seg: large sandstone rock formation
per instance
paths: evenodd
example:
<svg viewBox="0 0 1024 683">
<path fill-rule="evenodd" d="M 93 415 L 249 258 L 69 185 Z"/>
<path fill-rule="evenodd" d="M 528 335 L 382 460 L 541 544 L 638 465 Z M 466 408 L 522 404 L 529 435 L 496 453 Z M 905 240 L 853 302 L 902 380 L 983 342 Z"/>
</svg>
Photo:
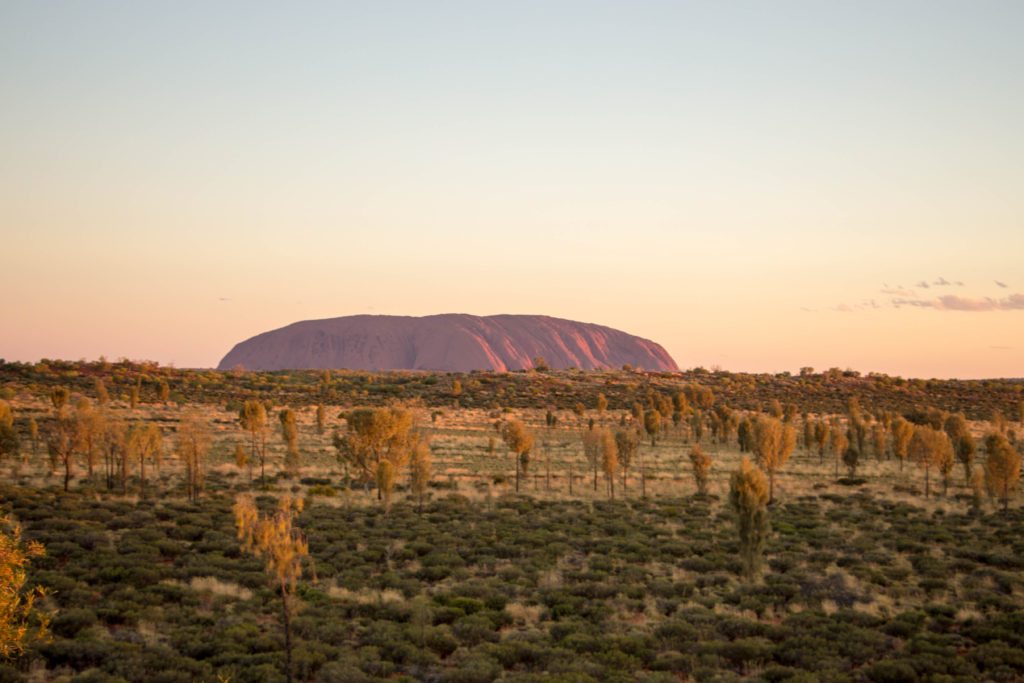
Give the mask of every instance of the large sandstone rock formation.
<svg viewBox="0 0 1024 683">
<path fill-rule="evenodd" d="M 493 370 L 502 371 L 532 368 L 535 357 L 543 357 L 552 369 L 574 367 L 582 369 L 617 368 L 625 364 L 650 370 L 677 371 L 677 364 L 659 344 L 608 327 L 536 315 L 499 315 L 482 317 L 462 314 L 445 314 L 421 317 L 362 315 L 299 322 L 255 336 L 236 345 L 220 362 L 219 369 L 232 369 L 240 366 L 250 370 L 306 369 L 332 369 L 375 370 L 414 369 L 448 371 Z"/>
</svg>

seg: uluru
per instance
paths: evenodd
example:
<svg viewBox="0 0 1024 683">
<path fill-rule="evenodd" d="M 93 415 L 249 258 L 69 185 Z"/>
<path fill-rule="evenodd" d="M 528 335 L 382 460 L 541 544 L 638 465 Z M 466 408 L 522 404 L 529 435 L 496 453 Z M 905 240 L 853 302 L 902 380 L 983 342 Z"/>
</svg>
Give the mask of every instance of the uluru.
<svg viewBox="0 0 1024 683">
<path fill-rule="evenodd" d="M 474 370 L 512 371 L 532 368 L 539 357 L 552 369 L 577 368 L 583 370 L 618 368 L 625 365 L 656 371 L 679 371 L 676 363 L 660 344 L 609 327 L 539 315 L 494 315 L 442 314 L 419 317 L 376 315 L 358 315 L 299 322 L 252 337 L 235 345 L 219 364 L 218 369 L 276 370 L 295 369 L 419 370 L 466 372 Z"/>
</svg>

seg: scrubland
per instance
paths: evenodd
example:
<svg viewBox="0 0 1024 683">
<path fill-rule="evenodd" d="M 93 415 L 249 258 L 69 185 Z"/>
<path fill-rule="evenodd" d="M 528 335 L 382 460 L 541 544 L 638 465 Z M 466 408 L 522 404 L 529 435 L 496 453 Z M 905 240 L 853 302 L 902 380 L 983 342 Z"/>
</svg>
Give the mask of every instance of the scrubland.
<svg viewBox="0 0 1024 683">
<path fill-rule="evenodd" d="M 29 562 L 24 589 L 43 588 L 32 623 L 49 618 L 47 633 L 26 639 L 23 652 L 0 666 L 0 680 L 57 681 L 543 681 L 926 681 L 1021 680 L 1024 676 L 1024 514 L 1016 484 L 998 487 L 988 461 L 1004 442 L 1019 462 L 1022 383 L 907 380 L 834 371 L 793 377 L 702 372 L 655 376 L 635 370 L 598 373 L 222 373 L 159 368 L 149 363 L 0 364 L 0 382 L 18 446 L 4 455 L 0 508 L 46 551 Z M 773 465 L 765 445 L 749 442 L 773 420 L 795 440 L 776 469 L 763 546 L 746 548 L 737 529 L 743 511 L 733 503 L 731 478 L 745 456 L 766 471 Z M 284 499 L 296 501 L 293 537 L 305 545 L 294 584 L 282 583 L 237 534 L 241 498 L 269 517 Z M 409 418 L 408 437 L 391 443 L 396 471 L 382 478 L 383 456 L 355 437 L 359 409 L 386 407 Z M 633 457 L 588 458 L 583 435 L 604 429 L 637 435 Z M 947 435 L 954 459 L 895 443 L 900 421 Z M 111 423 L 131 435 L 133 427 L 155 425 L 160 435 L 158 451 L 109 451 Z M 94 446 L 74 436 L 75 415 L 85 409 L 103 414 Z M 698 444 L 711 462 L 706 492 L 698 492 L 690 456 Z M 206 449 L 196 461 L 184 457 L 183 431 L 205 431 Z M 511 422 L 520 423 L 533 442 L 519 459 L 506 436 Z M 427 443 L 427 479 L 418 491 L 410 451 Z M 63 461 L 55 462 L 53 437 L 63 418 L 73 432 Z M 295 419 L 294 461 L 278 416 L 289 409 Z M 266 417 L 258 431 L 242 417 L 255 400 Z M 66 405 L 56 408 L 53 390 L 67 387 Z M 974 448 L 957 450 L 966 433 Z M 756 572 L 743 560 L 756 553 Z M 821 445 L 813 433 L 828 427 Z"/>
</svg>

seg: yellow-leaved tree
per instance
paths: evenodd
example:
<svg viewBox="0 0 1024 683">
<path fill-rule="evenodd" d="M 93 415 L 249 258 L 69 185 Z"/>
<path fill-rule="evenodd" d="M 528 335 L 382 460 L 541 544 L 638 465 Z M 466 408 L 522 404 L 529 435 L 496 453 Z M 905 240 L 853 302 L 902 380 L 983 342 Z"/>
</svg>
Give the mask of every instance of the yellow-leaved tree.
<svg viewBox="0 0 1024 683">
<path fill-rule="evenodd" d="M 44 589 L 38 587 L 26 591 L 27 569 L 32 558 L 44 555 L 44 548 L 36 541 L 23 542 L 20 526 L 5 517 L 0 517 L 0 659 L 11 659 L 22 653 L 26 645 L 47 635 L 48 616 L 35 609 L 36 601 L 45 595 Z"/>
<path fill-rule="evenodd" d="M 767 472 L 769 480 L 769 504 L 774 501 L 774 482 L 776 474 L 784 467 L 794 449 L 796 441 L 795 429 L 789 424 L 785 424 L 775 417 L 758 416 L 754 424 L 754 451 L 757 456 L 759 465 Z"/>
<path fill-rule="evenodd" d="M 261 514 L 252 496 L 245 494 L 237 498 L 233 508 L 237 530 L 237 537 L 242 543 L 243 551 L 264 560 L 266 572 L 277 585 L 281 596 L 286 655 L 286 674 L 289 682 L 293 680 L 291 628 L 292 607 L 291 602 L 299 579 L 302 575 L 304 562 L 309 562 L 308 542 L 295 524 L 295 519 L 302 510 L 302 499 L 285 495 L 280 498 L 275 512 L 267 515 Z"/>
<path fill-rule="evenodd" d="M 534 435 L 525 424 L 514 418 L 505 422 L 501 428 L 501 435 L 507 447 L 512 451 L 515 458 L 515 491 L 519 492 L 521 471 L 527 470 L 529 463 L 529 457 L 534 444 Z"/>
<path fill-rule="evenodd" d="M 997 498 L 1002 502 L 1004 511 L 1008 510 L 1008 506 L 1011 493 L 1018 483 L 1021 473 L 1021 455 L 1000 432 L 989 433 L 985 440 L 985 446 L 988 455 L 985 466 L 985 483 L 991 497 Z"/>
<path fill-rule="evenodd" d="M 768 498 L 768 483 L 764 473 L 753 464 L 747 457 L 742 457 L 738 470 L 731 474 L 729 500 L 731 506 L 738 516 L 737 522 L 740 540 L 740 551 L 743 575 L 747 577 L 755 576 L 760 570 L 763 552 L 769 530 L 767 506 Z"/>
</svg>

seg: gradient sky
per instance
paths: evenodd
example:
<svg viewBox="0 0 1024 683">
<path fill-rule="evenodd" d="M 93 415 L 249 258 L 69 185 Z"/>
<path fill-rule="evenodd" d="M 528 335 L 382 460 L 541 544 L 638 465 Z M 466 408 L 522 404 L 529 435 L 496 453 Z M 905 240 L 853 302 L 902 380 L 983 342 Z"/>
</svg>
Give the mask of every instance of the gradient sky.
<svg viewBox="0 0 1024 683">
<path fill-rule="evenodd" d="M 0 286 L 3 292 L 0 356 L 9 359 L 125 357 L 189 366 L 214 366 L 236 341 L 297 320 L 353 314 L 538 313 L 605 324 L 661 342 L 681 365 L 755 371 L 838 367 L 924 377 L 1024 376 L 1024 2 L 1009 2 L 529 2 L 19 2 L 0 0 Z"/>
</svg>

